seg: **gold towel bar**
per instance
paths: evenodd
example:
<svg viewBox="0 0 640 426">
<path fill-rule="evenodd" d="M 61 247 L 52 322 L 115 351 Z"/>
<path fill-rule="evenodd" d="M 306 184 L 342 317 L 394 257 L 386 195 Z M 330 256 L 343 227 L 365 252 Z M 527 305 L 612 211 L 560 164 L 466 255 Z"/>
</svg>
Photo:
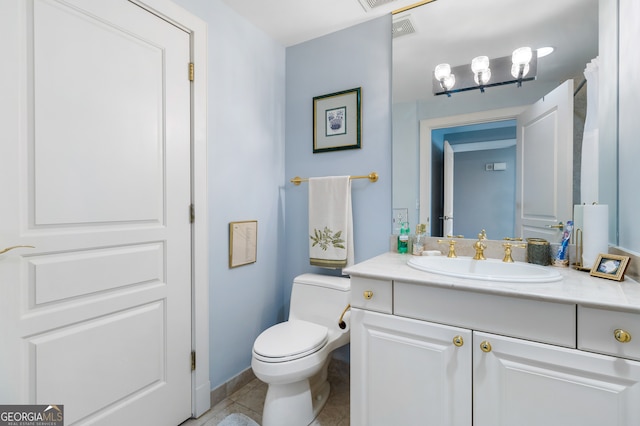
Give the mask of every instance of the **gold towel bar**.
<svg viewBox="0 0 640 426">
<path fill-rule="evenodd" d="M 350 176 L 350 179 L 362 179 L 366 178 L 370 180 L 372 182 L 376 182 L 378 179 L 378 174 L 375 172 L 373 172 L 368 175 Z M 290 182 L 296 185 L 300 185 L 303 182 L 308 182 L 309 178 L 300 178 L 298 175 L 290 180 Z"/>
</svg>

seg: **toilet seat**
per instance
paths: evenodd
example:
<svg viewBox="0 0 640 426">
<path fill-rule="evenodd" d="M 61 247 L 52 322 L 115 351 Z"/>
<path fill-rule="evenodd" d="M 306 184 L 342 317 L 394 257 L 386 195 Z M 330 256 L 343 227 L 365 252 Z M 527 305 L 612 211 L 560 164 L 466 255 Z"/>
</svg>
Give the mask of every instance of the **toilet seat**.
<svg viewBox="0 0 640 426">
<path fill-rule="evenodd" d="M 256 359 L 265 362 L 276 363 L 289 361 L 304 357 L 321 349 L 328 342 L 328 331 L 326 327 L 310 322 L 299 320 L 294 320 L 281 323 L 271 327 L 260 334 L 254 343 L 253 351 Z"/>
</svg>

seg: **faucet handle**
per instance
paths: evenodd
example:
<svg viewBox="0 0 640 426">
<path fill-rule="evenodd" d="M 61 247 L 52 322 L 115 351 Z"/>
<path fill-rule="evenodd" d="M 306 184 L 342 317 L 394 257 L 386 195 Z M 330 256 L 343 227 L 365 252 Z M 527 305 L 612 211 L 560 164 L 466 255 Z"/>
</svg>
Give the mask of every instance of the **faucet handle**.
<svg viewBox="0 0 640 426">
<path fill-rule="evenodd" d="M 482 241 L 484 241 L 487 239 L 486 232 L 483 228 L 482 230 L 478 235 L 478 239 L 473 245 L 473 246 L 475 250 L 475 254 L 473 258 L 475 260 L 486 260 L 486 258 L 484 254 L 484 249 L 486 248 L 486 244 Z"/>
<path fill-rule="evenodd" d="M 527 246 L 528 245 L 524 244 L 502 243 L 504 248 L 505 248 L 505 253 L 504 255 L 503 262 L 511 263 L 515 262 L 514 261 L 512 257 L 512 249 L 513 247 L 522 248 L 526 248 Z"/>
<path fill-rule="evenodd" d="M 449 251 L 447 255 L 448 258 L 455 258 L 458 256 L 455 252 L 455 246 L 456 242 L 454 239 L 446 240 L 439 239 L 438 242 L 439 244 L 446 243 L 448 242 L 449 246 Z"/>
<path fill-rule="evenodd" d="M 508 241 L 523 241 L 523 238 L 519 237 L 504 237 L 503 240 Z"/>
</svg>

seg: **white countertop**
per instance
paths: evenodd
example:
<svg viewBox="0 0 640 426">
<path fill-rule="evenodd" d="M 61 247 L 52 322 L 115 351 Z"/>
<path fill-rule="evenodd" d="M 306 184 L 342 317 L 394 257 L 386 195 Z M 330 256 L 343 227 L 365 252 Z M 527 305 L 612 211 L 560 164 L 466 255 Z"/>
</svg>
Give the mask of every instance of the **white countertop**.
<svg viewBox="0 0 640 426">
<path fill-rule="evenodd" d="M 548 266 L 559 271 L 563 277 L 563 281 L 547 283 L 505 283 L 450 277 L 418 270 L 406 265 L 412 255 L 389 252 L 344 269 L 343 272 L 352 276 L 401 281 L 457 290 L 470 291 L 506 296 L 519 297 L 554 302 L 573 303 L 600 308 L 608 308 L 640 313 L 640 283 L 628 278 L 621 282 L 589 276 L 588 272 L 578 271 L 572 268 L 559 268 Z"/>
</svg>

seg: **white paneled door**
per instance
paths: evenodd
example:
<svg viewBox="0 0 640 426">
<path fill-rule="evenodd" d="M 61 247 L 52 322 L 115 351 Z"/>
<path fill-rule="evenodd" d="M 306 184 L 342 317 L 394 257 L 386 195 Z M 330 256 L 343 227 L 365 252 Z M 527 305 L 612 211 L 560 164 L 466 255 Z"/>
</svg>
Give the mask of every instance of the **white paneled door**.
<svg viewBox="0 0 640 426">
<path fill-rule="evenodd" d="M 529 107 L 517 117 L 517 142 L 516 149 L 517 165 L 516 200 L 516 235 L 524 238 L 535 237 L 557 242 L 561 238 L 562 227 L 557 228 L 560 222 L 567 223 L 573 216 L 573 80 L 568 80 Z"/>
<path fill-rule="evenodd" d="M 64 404 L 65 425 L 88 424 L 113 425 L 137 424 L 176 425 L 191 415 L 191 321 L 190 130 L 189 34 L 127 0 L 3 0 L 0 10 L 2 29 L 0 53 L 4 62 L 0 76 L 0 248 L 28 244 L 0 255 L 0 404 Z"/>
</svg>

